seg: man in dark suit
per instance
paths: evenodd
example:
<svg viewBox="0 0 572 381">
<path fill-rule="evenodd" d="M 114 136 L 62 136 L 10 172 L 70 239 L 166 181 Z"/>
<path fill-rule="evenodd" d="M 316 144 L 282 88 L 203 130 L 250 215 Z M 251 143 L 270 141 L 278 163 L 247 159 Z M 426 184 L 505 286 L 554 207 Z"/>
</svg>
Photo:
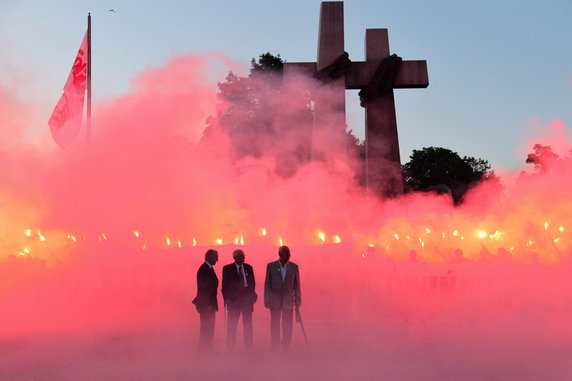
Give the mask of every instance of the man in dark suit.
<svg viewBox="0 0 572 381">
<path fill-rule="evenodd" d="M 213 342 L 215 327 L 215 317 L 218 310 L 217 291 L 219 282 L 213 267 L 218 260 L 218 251 L 210 249 L 205 254 L 205 262 L 199 268 L 197 274 L 197 295 L 193 301 L 200 315 L 200 323 L 199 350 L 206 351 L 211 351 L 213 348 Z"/>
<path fill-rule="evenodd" d="M 238 249 L 233 252 L 234 263 L 224 266 L 223 270 L 222 287 L 222 292 L 225 304 L 228 308 L 227 344 L 227 348 L 230 352 L 235 349 L 237 324 L 240 316 L 242 314 L 244 337 L 244 343 L 246 351 L 252 349 L 253 339 L 253 331 L 252 318 L 253 306 L 257 299 L 255 291 L 255 281 L 253 269 L 250 265 L 245 263 L 245 255 L 243 250 Z"/>
<path fill-rule="evenodd" d="M 271 313 L 271 346 L 274 351 L 278 350 L 280 345 L 280 324 L 282 321 L 282 350 L 288 350 L 292 336 L 293 314 L 294 307 L 297 311 L 301 304 L 300 276 L 298 267 L 295 263 L 289 262 L 290 256 L 290 249 L 286 246 L 279 247 L 279 260 L 268 264 L 267 267 L 264 291 L 264 299 L 265 307 L 269 308 Z"/>
</svg>

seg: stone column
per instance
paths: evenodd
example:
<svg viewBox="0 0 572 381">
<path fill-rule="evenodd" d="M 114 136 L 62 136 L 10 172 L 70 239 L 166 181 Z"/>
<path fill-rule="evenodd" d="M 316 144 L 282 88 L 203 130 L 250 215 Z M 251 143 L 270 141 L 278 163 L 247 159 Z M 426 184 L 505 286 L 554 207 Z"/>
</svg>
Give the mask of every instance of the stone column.
<svg viewBox="0 0 572 381">
<path fill-rule="evenodd" d="M 387 197 L 392 197 L 403 193 L 403 182 L 401 167 L 393 88 L 384 95 L 368 102 L 365 106 L 365 114 L 366 132 L 365 136 L 366 152 L 366 186 L 370 192 Z M 365 50 L 366 61 L 380 61 L 390 56 L 387 29 L 366 29 Z"/>
</svg>

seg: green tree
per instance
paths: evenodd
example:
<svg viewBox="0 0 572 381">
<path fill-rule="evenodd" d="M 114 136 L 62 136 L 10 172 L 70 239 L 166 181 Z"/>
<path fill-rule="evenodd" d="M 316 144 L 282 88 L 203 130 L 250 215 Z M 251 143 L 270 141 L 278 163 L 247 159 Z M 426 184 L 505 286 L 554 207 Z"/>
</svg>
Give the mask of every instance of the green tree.
<svg viewBox="0 0 572 381">
<path fill-rule="evenodd" d="M 269 73 L 278 74 L 282 73 L 284 63 L 282 59 L 279 54 L 275 56 L 269 52 L 259 55 L 258 63 L 253 57 L 251 63 L 250 76 L 257 75 L 263 73 Z"/>
<path fill-rule="evenodd" d="M 220 104 L 216 115 L 208 119 L 203 139 L 203 144 L 217 144 L 220 131 L 229 139 L 232 157 L 236 160 L 249 156 L 257 158 L 270 157 L 274 160 L 276 173 L 286 177 L 295 173 L 298 167 L 310 160 L 313 119 L 312 101 L 310 92 L 304 88 L 284 87 L 282 75 L 284 62 L 281 57 L 268 52 L 260 55 L 258 60 L 252 59 L 249 77 L 240 77 L 230 71 L 224 82 L 218 84 Z M 363 145 L 348 133 L 348 150 L 358 157 L 363 150 Z"/>
<path fill-rule="evenodd" d="M 414 150 L 410 157 L 410 161 L 403 166 L 404 178 L 406 186 L 410 191 L 435 191 L 443 193 L 449 193 L 455 202 L 459 203 L 471 186 L 481 181 L 495 176 L 488 161 L 483 159 L 465 156 L 462 158 L 455 152 L 448 149 L 437 147 L 427 147 L 420 150 Z"/>
<path fill-rule="evenodd" d="M 246 77 L 242 77 L 230 72 L 223 82 L 218 82 L 218 90 L 219 105 L 216 115 L 209 118 L 202 141 L 207 144 L 218 144 L 216 137 L 219 130 L 229 138 L 231 153 L 234 159 L 238 159 L 248 156 L 259 158 L 266 154 L 271 143 L 277 138 L 277 118 L 279 114 L 275 100 L 279 96 L 282 74 L 283 62 L 279 55 L 275 56 L 268 52 L 259 56 L 258 62 L 253 58 L 251 62 L 250 74 Z"/>
<path fill-rule="evenodd" d="M 559 156 L 553 152 L 551 146 L 548 145 L 544 146 L 540 144 L 535 144 L 533 148 L 533 153 L 528 154 L 526 161 L 527 164 L 532 164 L 538 171 L 542 173 L 548 171 L 548 170 L 552 164 L 559 160 Z"/>
</svg>

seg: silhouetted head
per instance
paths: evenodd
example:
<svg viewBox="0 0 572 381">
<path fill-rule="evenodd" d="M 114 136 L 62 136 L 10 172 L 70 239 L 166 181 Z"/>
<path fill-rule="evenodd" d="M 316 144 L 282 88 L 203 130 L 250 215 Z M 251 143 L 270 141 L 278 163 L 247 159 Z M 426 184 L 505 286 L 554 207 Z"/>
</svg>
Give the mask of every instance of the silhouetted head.
<svg viewBox="0 0 572 381">
<path fill-rule="evenodd" d="M 281 246 L 279 249 L 278 256 L 279 254 L 280 261 L 282 264 L 283 265 L 287 263 L 289 261 L 290 257 L 290 249 L 286 246 Z"/>
<path fill-rule="evenodd" d="M 409 252 L 409 258 L 410 262 L 417 262 L 417 254 L 416 250 L 412 249 Z"/>
<path fill-rule="evenodd" d="M 454 254 L 455 252 L 455 257 L 461 259 L 459 258 L 463 258 L 464 255 L 462 249 L 458 248 L 456 248 Z"/>
<path fill-rule="evenodd" d="M 212 266 L 214 266 L 218 260 L 218 253 L 216 250 L 210 249 L 206 251 L 205 256 L 205 261 L 211 265 Z"/>
<path fill-rule="evenodd" d="M 233 258 L 236 264 L 240 265 L 244 264 L 245 260 L 245 254 L 243 250 L 239 249 L 233 251 Z"/>
</svg>

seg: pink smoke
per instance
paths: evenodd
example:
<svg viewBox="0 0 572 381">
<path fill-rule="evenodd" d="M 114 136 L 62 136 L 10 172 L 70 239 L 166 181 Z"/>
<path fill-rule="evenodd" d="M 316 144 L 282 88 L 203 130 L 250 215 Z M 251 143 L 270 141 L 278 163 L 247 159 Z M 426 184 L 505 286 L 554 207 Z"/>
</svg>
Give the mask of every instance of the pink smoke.
<svg viewBox="0 0 572 381">
<path fill-rule="evenodd" d="M 377 379 L 381 376 L 393 379 L 523 379 L 525 373 L 536 379 L 565 380 L 570 368 L 554 352 L 569 340 L 571 288 L 567 287 L 572 225 L 568 186 L 571 161 L 566 125 L 554 120 L 527 147 L 527 154 L 536 142 L 551 146 L 560 158 L 544 172 L 529 170 L 506 182 L 485 182 L 473 188 L 462 205 L 456 208 L 448 196 L 420 193 L 384 201 L 367 197 L 353 179 L 359 164 L 346 159 L 341 140 L 318 142 L 319 160 L 284 160 L 305 139 L 304 120 L 290 118 L 308 104 L 300 101 L 300 87 L 312 93 L 324 90 L 314 81 L 300 76 L 273 101 L 280 114 L 272 128 L 281 133 L 262 142 L 258 154 L 238 157 L 233 149 L 234 137 L 216 123 L 229 106 L 218 99 L 211 73 L 221 56 L 189 55 L 172 59 L 167 65 L 139 72 L 127 94 L 94 104 L 93 139 L 89 147 L 81 138 L 65 151 L 45 147 L 42 135 L 30 144 L 29 131 L 46 124 L 34 104 L 17 99 L 9 90 L 0 92 L 0 128 L 6 137 L 0 145 L 1 256 L 2 334 L 14 343 L 0 363 L 0 379 L 105 379 L 221 379 L 244 368 L 245 361 L 253 370 L 252 379 L 265 379 L 284 364 L 265 353 L 268 340 L 268 313 L 258 304 L 255 311 L 255 352 L 248 357 L 199 358 L 194 350 L 199 319 L 190 302 L 195 292 L 194 276 L 207 247 L 218 247 L 223 265 L 229 262 L 232 249 L 241 245 L 254 269 L 261 295 L 265 264 L 276 258 L 280 242 L 292 247 L 292 260 L 301 266 L 304 318 L 312 343 L 309 351 L 298 332 L 285 370 L 277 379 Z M 462 249 L 470 264 L 452 264 L 456 249 Z M 216 345 L 224 348 L 222 317 L 219 312 Z M 249 140 L 261 137 L 248 129 L 240 138 L 247 150 Z M 213 127 L 209 139 L 202 139 L 206 124 Z M 417 262 L 409 261 L 411 249 L 417 251 Z"/>
</svg>

